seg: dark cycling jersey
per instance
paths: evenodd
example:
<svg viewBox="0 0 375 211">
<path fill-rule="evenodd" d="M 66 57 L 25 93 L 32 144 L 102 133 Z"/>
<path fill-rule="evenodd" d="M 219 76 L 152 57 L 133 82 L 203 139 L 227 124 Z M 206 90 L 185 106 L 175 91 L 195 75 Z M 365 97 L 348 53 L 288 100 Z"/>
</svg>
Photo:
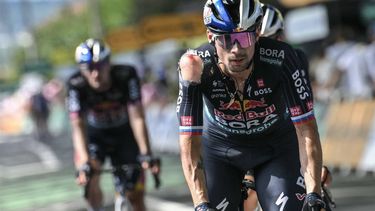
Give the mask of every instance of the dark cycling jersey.
<svg viewBox="0 0 375 211">
<path fill-rule="evenodd" d="M 83 76 L 79 72 L 71 77 L 68 82 L 67 104 L 68 110 L 71 116 L 79 115 L 85 117 L 89 126 L 96 128 L 107 128 L 116 127 L 129 124 L 128 116 L 127 103 L 133 103 L 141 100 L 140 84 L 135 70 L 132 66 L 118 65 L 111 66 L 111 76 L 112 84 L 110 89 L 104 92 L 100 92 L 93 90 Z"/>
<path fill-rule="evenodd" d="M 135 70 L 132 66 L 120 65 L 113 65 L 111 68 L 111 87 L 106 92 L 99 92 L 92 89 L 80 72 L 77 73 L 68 80 L 67 107 L 71 118 L 78 116 L 84 118 L 87 124 L 88 149 L 90 158 L 100 160 L 103 164 L 106 157 L 109 157 L 113 166 L 119 166 L 125 164 L 131 164 L 138 163 L 137 158 L 139 154 L 139 149 L 129 122 L 127 104 L 141 102 L 140 82 Z M 139 178 L 134 178 L 131 180 L 123 181 L 124 178 L 114 175 L 117 189 L 124 187 L 120 184 L 126 183 L 126 186 L 133 186 L 142 175 L 138 171 Z"/>
<path fill-rule="evenodd" d="M 314 119 L 312 93 L 307 79 L 303 73 L 305 68 L 299 59 L 295 50 L 285 43 L 267 38 L 260 38 L 255 47 L 255 53 L 253 58 L 254 68 L 246 82 L 242 99 L 236 92 L 235 82 L 221 72 L 217 65 L 215 51 L 212 45 L 208 44 L 187 52 L 200 56 L 204 64 L 203 73 L 199 82 L 184 81 L 180 74 L 179 95 L 177 102 L 177 112 L 180 124 L 180 135 L 202 135 L 203 152 L 202 153 L 205 170 L 209 201 L 217 209 L 223 211 L 237 210 L 241 202 L 241 183 L 247 170 L 254 169 L 255 185 L 258 191 L 258 198 L 264 210 L 272 211 L 281 210 L 288 211 L 301 210 L 305 194 L 304 180 L 300 172 L 298 142 L 294 125 Z"/>
<path fill-rule="evenodd" d="M 254 57 L 254 68 L 245 85 L 242 100 L 236 93 L 235 82 L 220 71 L 216 63 L 213 49 L 209 44 L 195 50 L 190 50 L 189 53 L 199 55 L 205 64 L 200 83 L 190 83 L 180 79 L 180 88 L 177 109 L 180 125 L 180 134 L 201 134 L 203 129 L 203 120 L 205 124 L 205 132 L 207 136 L 246 142 L 263 137 L 275 136 L 293 128 L 292 122 L 297 124 L 314 118 L 312 92 L 303 74 L 304 70 L 301 66 L 294 50 L 287 44 L 267 38 L 259 38 Z M 204 111 L 204 121 L 202 115 L 202 110 Z M 285 111 L 288 107 L 290 114 Z"/>
</svg>

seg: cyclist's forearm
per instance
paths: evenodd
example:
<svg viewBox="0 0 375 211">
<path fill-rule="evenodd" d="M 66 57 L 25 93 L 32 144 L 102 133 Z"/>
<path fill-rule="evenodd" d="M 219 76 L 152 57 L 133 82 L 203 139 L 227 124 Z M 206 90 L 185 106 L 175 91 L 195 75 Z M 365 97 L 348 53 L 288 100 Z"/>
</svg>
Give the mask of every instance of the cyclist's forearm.
<svg viewBox="0 0 375 211">
<path fill-rule="evenodd" d="M 140 153 L 144 155 L 152 154 L 150 146 L 149 138 L 145 121 L 143 118 L 137 118 L 132 121 L 132 123 L 134 135 L 140 150 Z"/>
<path fill-rule="evenodd" d="M 79 127 L 74 127 L 73 125 L 72 132 L 72 137 L 73 145 L 75 153 L 75 164 L 78 169 L 81 165 L 82 165 L 87 162 L 89 158 L 88 157 L 87 145 L 85 135 L 83 129 Z"/>
<path fill-rule="evenodd" d="M 193 137 L 184 135 L 180 135 L 180 140 L 181 158 L 182 166 L 185 178 L 191 193 L 194 205 L 195 206 L 203 202 L 208 202 L 207 192 L 203 166 L 201 154 L 201 143 L 200 137 L 195 136 Z"/>
<path fill-rule="evenodd" d="M 299 144 L 300 159 L 302 168 L 302 172 L 305 180 L 306 188 L 307 193 L 311 192 L 315 192 L 320 194 L 321 173 L 322 163 L 322 151 L 319 136 L 316 125 L 316 121 L 312 121 L 296 127 L 297 129 L 297 133 Z"/>
<path fill-rule="evenodd" d="M 141 154 L 146 155 L 151 155 L 152 153 L 151 151 L 149 137 L 147 128 L 145 120 L 145 116 L 143 107 L 141 101 L 139 101 L 134 103 L 128 104 L 130 122 L 132 127 L 133 132 Z"/>
</svg>

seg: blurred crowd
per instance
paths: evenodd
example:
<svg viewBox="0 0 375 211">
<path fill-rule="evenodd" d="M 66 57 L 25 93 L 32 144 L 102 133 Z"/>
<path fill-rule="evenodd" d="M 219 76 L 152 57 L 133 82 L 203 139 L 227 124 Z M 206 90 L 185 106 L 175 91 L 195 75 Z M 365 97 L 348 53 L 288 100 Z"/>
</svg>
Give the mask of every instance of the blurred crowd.
<svg viewBox="0 0 375 211">
<path fill-rule="evenodd" d="M 374 99 L 375 94 L 375 23 L 368 26 L 368 40 L 362 41 L 355 40 L 355 36 L 360 37 L 350 30 L 343 30 L 334 36 L 334 42 L 331 44 L 320 49 L 312 58 L 310 62 L 310 76 L 315 96 L 315 101 L 318 103 L 328 104 L 333 101 L 341 101 L 368 100 Z"/>
<path fill-rule="evenodd" d="M 375 23 L 368 25 L 366 38 L 360 39 L 358 33 L 350 29 L 343 28 L 337 33 L 331 33 L 332 42 L 321 47 L 310 59 L 310 67 L 309 71 L 314 97 L 314 107 L 315 115 L 320 126 L 321 134 L 324 135 L 326 130 L 326 118 L 329 111 L 329 107 L 331 103 L 341 103 L 357 101 L 370 101 L 374 99 L 375 95 Z"/>
<path fill-rule="evenodd" d="M 64 101 L 64 88 L 62 80 L 55 79 L 48 80 L 40 74 L 36 73 L 28 73 L 23 75 L 19 83 L 18 89 L 2 98 L 0 102 L 0 127 L 1 129 L 0 134 L 8 134 L 31 133 L 36 140 L 47 141 L 51 138 L 51 134 L 50 130 L 49 121 L 52 108 L 63 107 Z"/>
</svg>

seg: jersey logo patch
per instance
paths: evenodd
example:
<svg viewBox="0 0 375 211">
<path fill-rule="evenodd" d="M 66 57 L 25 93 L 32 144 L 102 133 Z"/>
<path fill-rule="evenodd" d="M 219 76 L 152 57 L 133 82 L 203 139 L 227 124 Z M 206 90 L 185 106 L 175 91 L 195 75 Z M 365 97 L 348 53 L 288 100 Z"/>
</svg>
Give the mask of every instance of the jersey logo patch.
<svg viewBox="0 0 375 211">
<path fill-rule="evenodd" d="M 191 116 L 181 116 L 181 125 L 184 126 L 192 126 L 193 122 L 193 117 Z"/>
<path fill-rule="evenodd" d="M 257 79 L 257 82 L 258 88 L 262 88 L 265 87 L 264 80 L 262 79 Z"/>
<path fill-rule="evenodd" d="M 299 106 L 295 106 L 295 107 L 290 108 L 290 112 L 292 116 L 298 116 L 302 114 L 302 111 L 300 107 Z"/>
<path fill-rule="evenodd" d="M 304 199 L 306 195 L 305 193 L 301 194 L 302 193 L 297 193 L 295 194 L 298 200 L 300 201 L 304 200 Z"/>
</svg>

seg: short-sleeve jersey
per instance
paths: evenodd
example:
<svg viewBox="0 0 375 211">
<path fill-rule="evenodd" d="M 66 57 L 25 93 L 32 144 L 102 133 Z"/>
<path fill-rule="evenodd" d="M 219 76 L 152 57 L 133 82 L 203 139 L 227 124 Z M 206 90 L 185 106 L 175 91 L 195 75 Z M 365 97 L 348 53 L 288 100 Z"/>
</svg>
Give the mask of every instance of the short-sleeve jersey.
<svg viewBox="0 0 375 211">
<path fill-rule="evenodd" d="M 314 119 L 312 91 L 305 75 L 306 71 L 293 48 L 286 43 L 266 38 L 260 38 L 256 45 L 253 59 L 254 69 L 246 81 L 242 99 L 236 94 L 235 82 L 229 77 L 223 74 L 217 65 L 214 47 L 208 44 L 187 52 L 201 56 L 204 66 L 200 83 L 193 83 L 185 81 L 180 77 L 177 111 L 180 124 L 180 134 L 199 135 L 203 132 L 210 137 L 245 141 L 253 138 L 257 139 L 263 137 L 276 136 L 294 128 L 293 123 L 297 124 Z"/>
<path fill-rule="evenodd" d="M 111 65 L 111 87 L 106 92 L 98 92 L 91 88 L 87 81 L 80 72 L 73 75 L 68 81 L 67 88 L 68 86 L 67 95 L 67 109 L 72 119 L 75 116 L 81 116 L 86 120 L 89 126 L 96 128 L 108 128 L 115 127 L 126 124 L 129 124 L 127 104 L 141 101 L 140 82 L 135 70 L 132 66 L 122 65 Z"/>
</svg>

